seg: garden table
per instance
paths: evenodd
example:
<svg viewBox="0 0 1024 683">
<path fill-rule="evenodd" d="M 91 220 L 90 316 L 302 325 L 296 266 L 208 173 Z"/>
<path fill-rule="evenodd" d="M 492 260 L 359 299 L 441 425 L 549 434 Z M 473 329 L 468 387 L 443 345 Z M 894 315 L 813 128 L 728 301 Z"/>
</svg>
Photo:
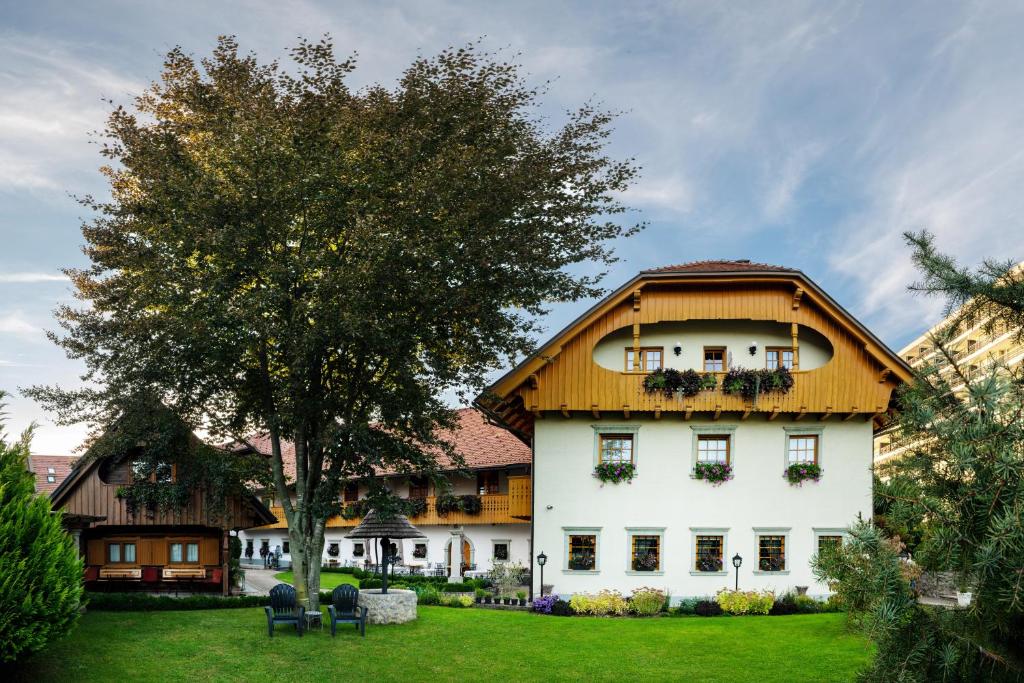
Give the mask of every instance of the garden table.
<svg viewBox="0 0 1024 683">
<path fill-rule="evenodd" d="M 307 631 L 311 629 L 314 624 L 322 631 L 323 627 L 322 620 L 322 611 L 305 611 L 306 627 Z"/>
</svg>

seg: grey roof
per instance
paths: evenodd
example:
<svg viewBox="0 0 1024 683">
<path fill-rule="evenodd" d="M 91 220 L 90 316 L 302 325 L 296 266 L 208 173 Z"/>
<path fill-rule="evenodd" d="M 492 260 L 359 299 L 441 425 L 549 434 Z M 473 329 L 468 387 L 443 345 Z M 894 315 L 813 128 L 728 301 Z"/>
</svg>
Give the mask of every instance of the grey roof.
<svg viewBox="0 0 1024 683">
<path fill-rule="evenodd" d="M 404 515 L 397 514 L 386 520 L 379 517 L 375 510 L 369 510 L 358 526 L 345 536 L 348 538 L 387 538 L 392 539 L 421 538 L 425 535 L 411 524 Z"/>
</svg>

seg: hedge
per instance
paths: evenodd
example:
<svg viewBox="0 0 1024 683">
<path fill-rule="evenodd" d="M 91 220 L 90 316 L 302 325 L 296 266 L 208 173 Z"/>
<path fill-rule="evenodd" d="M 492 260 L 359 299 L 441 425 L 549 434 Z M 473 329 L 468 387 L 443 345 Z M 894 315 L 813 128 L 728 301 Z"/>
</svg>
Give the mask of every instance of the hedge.
<svg viewBox="0 0 1024 683">
<path fill-rule="evenodd" d="M 269 596 L 234 596 L 224 597 L 213 595 L 194 595 L 182 597 L 163 596 L 155 596 L 145 593 L 87 592 L 85 601 L 88 609 L 99 611 L 154 611 L 224 609 L 258 607 L 269 605 Z M 320 604 L 329 604 L 332 596 L 330 592 L 320 592 Z"/>
</svg>

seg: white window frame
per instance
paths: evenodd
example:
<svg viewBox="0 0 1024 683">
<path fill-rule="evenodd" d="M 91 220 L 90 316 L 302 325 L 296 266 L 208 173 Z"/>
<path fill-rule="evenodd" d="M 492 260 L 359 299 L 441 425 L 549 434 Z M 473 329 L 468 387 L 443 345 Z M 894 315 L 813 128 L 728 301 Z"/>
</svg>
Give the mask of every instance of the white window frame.
<svg viewBox="0 0 1024 683">
<path fill-rule="evenodd" d="M 492 563 L 497 562 L 512 561 L 512 544 L 511 539 L 505 538 L 500 539 L 491 539 L 492 553 Z M 495 545 L 500 543 L 507 546 L 508 557 L 504 560 L 497 560 L 495 553 Z"/>
<path fill-rule="evenodd" d="M 563 527 L 562 573 L 573 575 L 596 575 L 600 573 L 601 569 L 601 533 L 602 527 Z M 593 570 L 575 570 L 569 569 L 570 535 L 593 535 L 595 538 L 595 565 Z"/>
<path fill-rule="evenodd" d="M 791 554 L 791 540 L 790 535 L 791 527 L 753 527 L 754 537 L 754 549 L 755 553 L 754 560 L 755 564 L 753 574 L 761 576 L 768 576 L 789 575 L 793 566 Z M 764 571 L 759 569 L 760 555 L 760 547 L 759 536 L 784 536 L 784 556 L 785 565 L 784 569 L 780 571 Z"/>
<path fill-rule="evenodd" d="M 634 466 L 638 471 L 639 451 L 639 443 L 638 434 L 640 429 L 640 425 L 634 424 L 630 425 L 594 424 L 592 427 L 594 431 L 593 466 L 595 469 L 600 462 L 601 439 L 602 435 L 620 434 L 628 434 L 632 435 L 633 447 L 633 455 L 632 462 Z"/>
<path fill-rule="evenodd" d="M 698 448 L 699 436 L 718 435 L 724 435 L 728 437 L 729 441 L 729 464 L 735 474 L 736 468 L 737 445 L 736 434 L 738 425 L 723 424 L 710 426 L 702 425 L 691 425 L 691 442 L 690 475 L 693 479 L 693 475 L 698 459 Z"/>
<path fill-rule="evenodd" d="M 690 550 L 695 551 L 687 554 L 690 558 L 689 564 L 690 576 L 712 577 L 729 576 L 729 570 L 728 569 L 730 560 L 729 551 L 729 540 L 728 536 L 729 528 L 725 527 L 690 527 Z M 713 535 L 722 536 L 722 570 L 715 572 L 703 572 L 696 569 L 696 542 L 697 536 L 704 536 L 706 535 Z"/>
<path fill-rule="evenodd" d="M 795 426 L 785 426 L 784 431 L 785 435 L 783 447 L 783 470 L 788 469 L 791 463 L 789 461 L 789 449 L 790 437 L 809 436 L 817 436 L 817 465 L 823 469 L 824 451 L 824 437 L 825 427 L 815 426 L 811 426 L 802 428 Z"/>
<path fill-rule="evenodd" d="M 626 574 L 632 576 L 661 576 L 665 574 L 665 539 L 664 537 L 665 527 L 626 527 Z M 659 536 L 659 569 L 655 571 L 638 571 L 632 569 L 632 562 L 633 536 Z"/>
<path fill-rule="evenodd" d="M 413 547 L 410 553 L 410 560 L 415 562 L 420 561 L 428 561 L 430 556 L 430 547 L 428 538 L 415 538 L 411 539 Z M 420 544 L 424 545 L 426 548 L 426 553 L 425 557 L 421 558 L 415 556 L 415 546 Z"/>
<path fill-rule="evenodd" d="M 846 528 L 812 527 L 813 537 L 813 546 L 814 555 L 817 555 L 819 550 L 819 538 L 823 536 L 840 536 L 844 545 L 849 539 L 849 533 Z"/>
</svg>

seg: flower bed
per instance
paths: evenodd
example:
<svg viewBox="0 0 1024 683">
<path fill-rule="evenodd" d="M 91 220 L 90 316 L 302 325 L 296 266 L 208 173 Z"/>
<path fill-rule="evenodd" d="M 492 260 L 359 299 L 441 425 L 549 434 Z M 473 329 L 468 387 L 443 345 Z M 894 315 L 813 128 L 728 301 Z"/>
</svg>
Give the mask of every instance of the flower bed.
<svg viewBox="0 0 1024 683">
<path fill-rule="evenodd" d="M 734 478 L 732 465 L 725 463 L 697 462 L 694 468 L 694 478 L 706 481 L 716 486 Z"/>
<path fill-rule="evenodd" d="M 631 463 L 604 462 L 599 464 L 595 467 L 593 475 L 603 483 L 620 483 L 625 480 L 628 484 L 636 475 L 636 466 Z"/>
<path fill-rule="evenodd" d="M 815 482 L 819 482 L 822 475 L 822 470 L 819 465 L 811 463 L 794 463 L 785 469 L 783 475 L 786 480 L 792 485 L 800 486 L 805 481 L 811 480 Z"/>
<path fill-rule="evenodd" d="M 644 388 L 646 393 L 661 393 L 667 398 L 671 398 L 677 393 L 684 397 L 696 396 L 701 390 L 714 390 L 717 386 L 717 377 L 712 373 L 700 374 L 691 369 L 680 371 L 670 368 L 657 370 L 647 375 L 644 379 Z"/>
</svg>

